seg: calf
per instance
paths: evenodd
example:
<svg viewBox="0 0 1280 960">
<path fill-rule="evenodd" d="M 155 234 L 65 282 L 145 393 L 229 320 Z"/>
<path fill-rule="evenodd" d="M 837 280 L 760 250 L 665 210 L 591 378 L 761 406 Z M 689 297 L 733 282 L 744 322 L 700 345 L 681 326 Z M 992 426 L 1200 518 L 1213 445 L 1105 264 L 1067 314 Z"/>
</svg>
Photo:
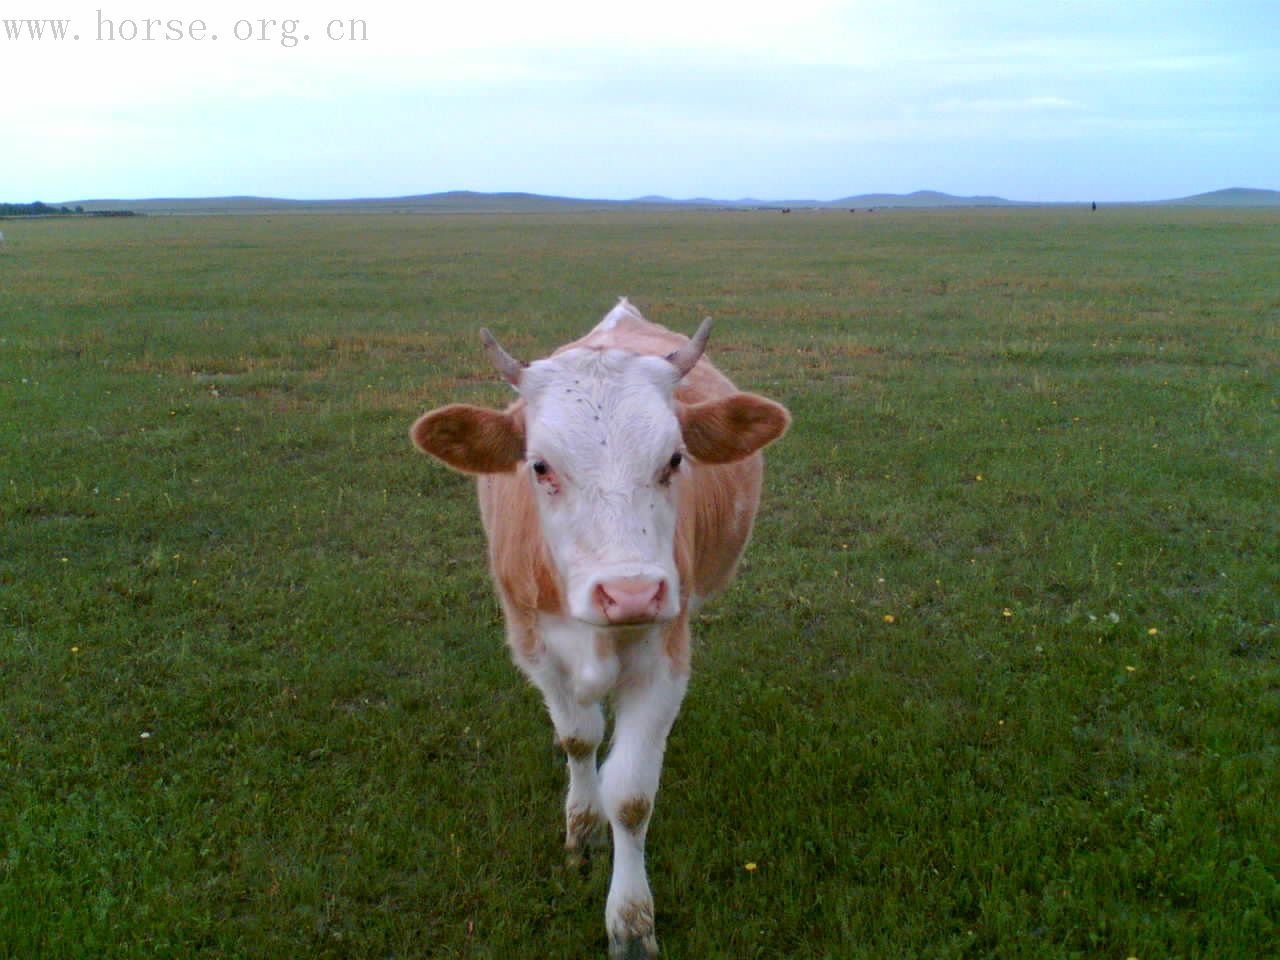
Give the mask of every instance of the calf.
<svg viewBox="0 0 1280 960">
<path fill-rule="evenodd" d="M 703 600 L 726 587 L 749 537 L 761 493 L 762 447 L 781 436 L 790 421 L 785 407 L 759 396 L 741 392 L 702 355 L 711 327 L 706 319 L 691 340 L 650 323 L 624 298 L 588 335 L 529 365 L 511 358 L 484 329 L 480 332 L 494 366 L 520 395 L 504 412 L 455 403 L 425 414 L 412 427 L 413 442 L 457 470 L 477 474 L 480 510 L 489 545 L 489 561 L 506 620 L 507 641 L 518 666 L 542 693 L 568 764 L 565 847 L 571 863 L 580 863 L 583 848 L 610 826 L 614 863 L 605 916 L 612 958 L 636 958 L 657 955 L 653 902 L 646 874 L 644 848 L 667 738 L 685 693 L 690 669 L 689 622 Z M 614 734 L 608 758 L 597 770 L 597 753 L 606 734 L 602 700 L 614 697 Z"/>
</svg>

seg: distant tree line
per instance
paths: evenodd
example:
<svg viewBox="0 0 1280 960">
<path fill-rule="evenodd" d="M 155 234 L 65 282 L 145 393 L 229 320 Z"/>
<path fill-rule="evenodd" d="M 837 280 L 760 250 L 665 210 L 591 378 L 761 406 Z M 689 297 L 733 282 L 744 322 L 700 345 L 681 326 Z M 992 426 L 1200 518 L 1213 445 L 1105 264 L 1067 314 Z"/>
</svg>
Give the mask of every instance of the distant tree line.
<svg viewBox="0 0 1280 960">
<path fill-rule="evenodd" d="M 64 205 L 60 207 L 37 201 L 32 203 L 0 203 L 0 217 L 41 217 L 78 215 L 101 216 L 134 216 L 136 212 L 127 210 L 107 210 L 86 212 L 81 204 L 71 207 Z"/>
<path fill-rule="evenodd" d="M 49 216 L 83 214 L 83 207 L 77 206 L 73 208 L 66 206 L 57 207 L 37 201 L 33 203 L 24 204 L 16 203 L 0 203 L 0 216 Z"/>
</svg>

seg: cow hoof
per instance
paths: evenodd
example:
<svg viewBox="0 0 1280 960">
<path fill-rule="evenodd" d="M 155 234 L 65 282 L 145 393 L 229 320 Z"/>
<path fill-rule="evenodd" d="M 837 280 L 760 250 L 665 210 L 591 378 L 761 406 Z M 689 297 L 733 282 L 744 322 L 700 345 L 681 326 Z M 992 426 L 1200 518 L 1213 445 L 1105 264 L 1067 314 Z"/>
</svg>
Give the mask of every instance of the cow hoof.
<svg viewBox="0 0 1280 960">
<path fill-rule="evenodd" d="M 609 955 L 609 960 L 650 960 L 658 956 L 658 948 L 655 936 L 651 934 L 646 936 L 629 936 L 624 939 L 611 939 Z"/>
</svg>

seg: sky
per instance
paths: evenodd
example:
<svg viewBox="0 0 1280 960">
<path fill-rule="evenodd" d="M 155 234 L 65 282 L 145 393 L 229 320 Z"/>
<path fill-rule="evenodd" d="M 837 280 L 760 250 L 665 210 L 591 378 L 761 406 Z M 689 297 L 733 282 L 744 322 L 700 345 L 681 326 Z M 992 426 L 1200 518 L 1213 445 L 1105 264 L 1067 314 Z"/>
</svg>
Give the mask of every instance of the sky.
<svg viewBox="0 0 1280 960">
<path fill-rule="evenodd" d="M 643 196 L 832 200 L 846 195 L 932 190 L 1034 201 L 1153 201 L 1235 186 L 1280 189 L 1280 4 L 1274 0 L 857 0 L 570 2 L 428 2 L 253 0 L 21 0 L 0 5 L 0 201 L 240 195 L 313 198 L 397 196 L 460 189 L 622 199 Z"/>
</svg>

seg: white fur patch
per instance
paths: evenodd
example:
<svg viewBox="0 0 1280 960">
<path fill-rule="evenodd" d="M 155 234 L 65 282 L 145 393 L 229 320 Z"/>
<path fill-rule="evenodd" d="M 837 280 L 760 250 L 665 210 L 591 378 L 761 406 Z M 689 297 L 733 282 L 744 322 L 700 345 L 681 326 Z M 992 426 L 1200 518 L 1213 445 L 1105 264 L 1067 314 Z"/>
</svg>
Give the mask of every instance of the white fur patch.
<svg viewBox="0 0 1280 960">
<path fill-rule="evenodd" d="M 602 319 L 595 329 L 599 331 L 612 330 L 622 319 L 627 318 L 638 320 L 644 320 L 637 309 L 624 296 L 619 298 L 617 305 Z"/>
<path fill-rule="evenodd" d="M 612 649 L 600 650 L 595 642 L 595 629 L 576 620 L 542 614 L 539 618 L 539 633 L 561 673 L 567 678 L 573 700 L 581 706 L 600 702 L 612 691 L 618 680 L 620 664 L 616 651 Z"/>
</svg>

